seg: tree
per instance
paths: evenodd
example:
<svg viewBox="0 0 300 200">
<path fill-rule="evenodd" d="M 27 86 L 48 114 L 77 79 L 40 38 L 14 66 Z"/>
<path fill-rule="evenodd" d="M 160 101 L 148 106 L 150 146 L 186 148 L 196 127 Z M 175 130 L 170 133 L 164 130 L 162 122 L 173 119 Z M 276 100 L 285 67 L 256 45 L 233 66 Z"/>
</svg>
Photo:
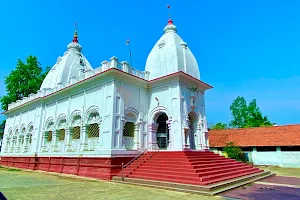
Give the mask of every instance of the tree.
<svg viewBox="0 0 300 200">
<path fill-rule="evenodd" d="M 247 122 L 245 126 L 248 127 L 257 127 L 266 126 L 270 126 L 272 125 L 270 121 L 268 120 L 267 116 L 263 116 L 260 110 L 257 106 L 256 99 L 253 99 L 249 104 L 247 108 L 248 112 L 248 118 Z"/>
<path fill-rule="evenodd" d="M 223 151 L 227 153 L 229 158 L 235 159 L 239 161 L 245 161 L 245 159 L 242 149 L 237 146 L 232 142 L 228 142 L 230 143 L 227 143 L 225 147 L 224 146 Z"/>
<path fill-rule="evenodd" d="M 242 97 L 238 96 L 233 102 L 231 106 L 230 107 L 231 113 L 233 118 L 229 124 L 232 127 L 239 128 L 256 127 L 267 126 L 271 126 L 272 124 L 271 123 L 265 115 L 263 118 L 263 116 L 258 106 L 257 107 L 256 99 L 254 99 L 250 102 L 248 106 L 247 105 L 246 100 Z"/>
<path fill-rule="evenodd" d="M 230 123 L 229 125 L 232 127 L 237 127 L 239 128 L 244 127 L 245 124 L 247 120 L 247 107 L 246 100 L 242 97 L 238 96 L 233 102 L 231 106 L 230 107 L 231 112 L 233 119 Z"/>
<path fill-rule="evenodd" d="M 212 131 L 213 130 L 217 130 L 226 129 L 228 128 L 228 125 L 220 122 L 216 124 L 211 126 Z"/>
<path fill-rule="evenodd" d="M 40 65 L 36 57 L 31 55 L 26 58 L 25 64 L 22 60 L 18 59 L 16 68 L 5 78 L 6 90 L 7 94 L 0 99 L 2 108 L 3 110 L 7 110 L 9 104 L 17 100 L 21 100 L 22 98 L 27 96 L 32 93 L 36 93 L 39 89 L 43 81 L 50 69 L 50 67 L 46 67 L 44 71 Z"/>
</svg>

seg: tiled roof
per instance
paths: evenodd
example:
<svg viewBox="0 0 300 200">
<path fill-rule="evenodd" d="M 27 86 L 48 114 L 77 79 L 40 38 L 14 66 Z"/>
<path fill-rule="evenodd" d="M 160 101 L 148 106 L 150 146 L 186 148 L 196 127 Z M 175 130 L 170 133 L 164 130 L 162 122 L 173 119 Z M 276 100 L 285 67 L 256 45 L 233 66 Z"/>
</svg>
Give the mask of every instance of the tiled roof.
<svg viewBox="0 0 300 200">
<path fill-rule="evenodd" d="M 289 125 L 281 126 L 263 127 L 251 128 L 237 129 L 215 130 L 209 130 L 209 143 L 210 147 L 222 147 L 226 146 L 226 143 L 230 142 L 234 142 L 238 146 L 244 147 L 255 146 L 300 146 L 300 124 L 296 125 Z"/>
</svg>

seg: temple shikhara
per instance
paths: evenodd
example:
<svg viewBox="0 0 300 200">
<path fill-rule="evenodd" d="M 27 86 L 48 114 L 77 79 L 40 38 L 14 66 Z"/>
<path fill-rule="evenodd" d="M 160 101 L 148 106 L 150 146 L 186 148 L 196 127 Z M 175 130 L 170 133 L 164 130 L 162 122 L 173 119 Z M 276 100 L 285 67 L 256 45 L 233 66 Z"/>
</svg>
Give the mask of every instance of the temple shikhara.
<svg viewBox="0 0 300 200">
<path fill-rule="evenodd" d="M 208 133 L 204 99 L 205 91 L 213 87 L 201 81 L 198 64 L 187 43 L 178 35 L 176 27 L 170 17 L 161 37 L 150 52 L 143 71 L 134 68 L 126 61 L 121 62 L 114 56 L 108 61 L 101 62 L 101 66 L 93 68 L 83 54 L 76 29 L 72 42 L 67 46 L 67 50 L 56 62 L 49 72 L 42 84 L 39 91 L 9 105 L 8 110 L 4 113 L 7 117 L 1 154 L 1 165 L 79 175 L 111 180 L 122 176 L 122 180 L 138 179 L 163 181 L 196 185 L 208 185 L 224 181 L 244 177 L 246 181 L 259 176 L 266 176 L 265 172 L 242 163 L 220 156 L 209 151 Z"/>
</svg>

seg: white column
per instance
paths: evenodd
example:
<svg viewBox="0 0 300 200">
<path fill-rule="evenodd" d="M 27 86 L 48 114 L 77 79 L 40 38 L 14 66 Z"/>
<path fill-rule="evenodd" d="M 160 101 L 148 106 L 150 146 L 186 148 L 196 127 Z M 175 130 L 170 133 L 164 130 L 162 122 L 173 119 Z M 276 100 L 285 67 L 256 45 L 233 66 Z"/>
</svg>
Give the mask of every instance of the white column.
<svg viewBox="0 0 300 200">
<path fill-rule="evenodd" d="M 52 133 L 52 141 L 51 150 L 54 152 L 58 152 L 58 147 L 59 133 L 57 133 L 57 130 L 54 130 Z"/>
<path fill-rule="evenodd" d="M 66 128 L 66 134 L 65 138 L 66 136 L 65 141 L 66 141 L 65 145 L 66 143 L 65 147 L 65 151 L 69 152 L 74 150 L 73 149 L 71 142 L 72 142 L 72 136 L 73 134 L 71 130 L 73 128 L 68 128 L 70 127 Z"/>
<path fill-rule="evenodd" d="M 134 137 L 134 144 L 133 149 L 137 150 L 138 149 L 140 148 L 139 138 L 140 134 L 140 126 L 142 122 L 137 122 L 136 124 L 135 122 Z"/>
<path fill-rule="evenodd" d="M 201 124 L 198 124 L 197 127 L 197 149 L 199 150 L 203 149 L 203 143 L 201 129 Z"/>
<path fill-rule="evenodd" d="M 124 128 L 126 121 L 124 117 L 121 119 L 121 125 L 119 135 L 119 148 L 125 148 L 125 144 L 123 140 L 123 134 Z M 117 137 L 117 135 L 114 136 Z"/>
<path fill-rule="evenodd" d="M 145 145 L 143 139 L 144 141 L 144 122 L 141 122 L 140 126 L 139 127 L 139 149 L 141 149 L 145 148 Z"/>
<path fill-rule="evenodd" d="M 208 139 L 209 133 L 207 130 L 205 133 L 204 131 L 205 141 L 205 149 L 208 150 L 209 150 L 209 140 Z"/>
<path fill-rule="evenodd" d="M 157 129 L 159 125 L 160 124 L 155 123 L 151 123 L 153 124 L 150 124 L 148 128 L 149 128 L 149 137 L 150 135 L 149 140 L 150 145 L 156 145 L 157 143 L 157 139 L 156 135 Z"/>
<path fill-rule="evenodd" d="M 29 143 L 30 133 L 29 132 L 25 134 L 24 139 L 23 152 L 25 153 L 29 151 Z"/>
<path fill-rule="evenodd" d="M 86 125 L 82 125 L 81 128 L 81 134 L 80 132 L 81 140 L 80 151 L 88 151 L 88 136 L 87 127 Z M 100 132 L 99 134 L 100 137 Z M 100 127 L 99 130 L 100 131 Z"/>
<path fill-rule="evenodd" d="M 14 137 L 16 136 L 11 136 L 9 150 L 7 151 L 12 152 L 13 152 L 14 141 Z"/>
<path fill-rule="evenodd" d="M 7 137 L 6 138 L 6 143 L 4 149 L 5 147 L 4 152 L 4 153 L 8 153 L 10 149 L 11 141 L 12 140 L 9 136 Z"/>
<path fill-rule="evenodd" d="M 184 143 L 183 148 L 188 149 L 186 148 L 190 148 L 189 141 L 189 130 L 191 130 L 187 127 L 186 126 L 183 130 L 184 138 Z"/>
<path fill-rule="evenodd" d="M 18 135 L 17 142 L 17 152 L 21 152 L 22 144 L 22 136 L 20 135 Z"/>
<path fill-rule="evenodd" d="M 44 131 L 42 137 L 42 143 L 41 152 L 47 152 L 47 144 L 48 132 Z"/>
</svg>

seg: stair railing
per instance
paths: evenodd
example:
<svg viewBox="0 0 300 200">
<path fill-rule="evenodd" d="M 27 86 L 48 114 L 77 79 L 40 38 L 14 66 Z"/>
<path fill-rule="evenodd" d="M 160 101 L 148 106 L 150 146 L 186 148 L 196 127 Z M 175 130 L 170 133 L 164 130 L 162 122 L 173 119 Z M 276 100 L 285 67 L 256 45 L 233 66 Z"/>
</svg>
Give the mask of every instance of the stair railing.
<svg viewBox="0 0 300 200">
<path fill-rule="evenodd" d="M 138 158 L 139 158 L 144 154 L 148 152 L 150 150 L 155 150 L 150 152 L 154 152 L 155 153 L 159 151 L 159 148 L 157 144 L 152 144 L 152 145 L 143 151 L 137 156 L 130 161 L 124 165 L 124 163 L 122 163 L 122 181 L 124 181 L 124 169 L 127 167 L 136 160 L 137 162 L 137 167 L 138 165 Z"/>
</svg>

